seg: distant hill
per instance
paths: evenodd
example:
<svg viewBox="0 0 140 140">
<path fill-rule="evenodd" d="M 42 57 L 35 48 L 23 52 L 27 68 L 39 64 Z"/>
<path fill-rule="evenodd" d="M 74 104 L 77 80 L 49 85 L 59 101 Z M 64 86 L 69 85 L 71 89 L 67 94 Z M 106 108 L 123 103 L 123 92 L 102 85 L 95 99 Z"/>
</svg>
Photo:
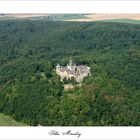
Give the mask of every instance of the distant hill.
<svg viewBox="0 0 140 140">
<path fill-rule="evenodd" d="M 87 17 L 83 14 L 0 14 L 0 20 L 9 20 L 14 19 L 12 20 L 19 19 L 23 19 L 34 20 L 38 20 L 53 21 L 58 21 L 69 20 L 80 19 L 84 19 L 82 18 L 86 19 Z"/>
<path fill-rule="evenodd" d="M 115 22 L 126 23 L 139 24 L 140 22 L 140 14 L 0 14 L 0 20 L 17 20 L 21 19 L 36 20 L 54 21 L 70 21 L 87 22 L 94 22 L 99 21 L 103 22 L 101 21 L 110 22 Z"/>
</svg>

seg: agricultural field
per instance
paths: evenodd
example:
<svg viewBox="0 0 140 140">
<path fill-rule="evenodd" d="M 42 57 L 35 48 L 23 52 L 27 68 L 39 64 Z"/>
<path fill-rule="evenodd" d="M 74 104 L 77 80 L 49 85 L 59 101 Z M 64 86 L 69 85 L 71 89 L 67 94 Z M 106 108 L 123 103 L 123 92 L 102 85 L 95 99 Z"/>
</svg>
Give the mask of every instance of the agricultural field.
<svg viewBox="0 0 140 140">
<path fill-rule="evenodd" d="M 140 20 L 136 20 L 128 19 L 114 19 L 110 20 L 106 20 L 98 21 L 99 22 L 112 22 L 119 23 L 123 23 L 136 24 L 140 24 Z"/>
</svg>

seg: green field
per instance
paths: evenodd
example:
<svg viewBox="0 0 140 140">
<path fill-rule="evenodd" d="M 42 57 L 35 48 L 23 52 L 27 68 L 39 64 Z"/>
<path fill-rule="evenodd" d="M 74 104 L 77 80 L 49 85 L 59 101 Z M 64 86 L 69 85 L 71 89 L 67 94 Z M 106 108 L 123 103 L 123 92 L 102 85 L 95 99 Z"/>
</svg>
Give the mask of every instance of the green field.
<svg viewBox="0 0 140 140">
<path fill-rule="evenodd" d="M 0 126 L 24 126 L 25 124 L 15 121 L 15 120 L 8 116 L 0 113 Z"/>
<path fill-rule="evenodd" d="M 114 24 L 114 22 L 117 23 L 123 23 L 136 24 L 140 24 L 140 20 L 136 20 L 126 19 L 113 19 L 109 20 L 103 20 L 99 22 L 113 22 Z M 100 21 L 96 21 L 98 22 Z"/>
<path fill-rule="evenodd" d="M 50 14 L 52 15 L 43 16 L 29 17 L 25 18 L 31 20 L 38 20 L 53 21 L 60 21 L 74 19 L 79 19 L 88 18 L 83 14 Z M 17 20 L 18 19 L 19 21 L 19 18 L 12 16 L 2 16 L 4 17 L 0 17 L 0 20 Z"/>
<path fill-rule="evenodd" d="M 30 17 L 27 19 L 34 20 L 39 20 L 54 21 L 60 21 L 73 19 L 77 19 L 88 18 L 83 14 L 59 14 L 61 15 L 57 14 L 51 14 L 53 15 L 45 16 L 40 16 L 34 17 Z"/>
</svg>

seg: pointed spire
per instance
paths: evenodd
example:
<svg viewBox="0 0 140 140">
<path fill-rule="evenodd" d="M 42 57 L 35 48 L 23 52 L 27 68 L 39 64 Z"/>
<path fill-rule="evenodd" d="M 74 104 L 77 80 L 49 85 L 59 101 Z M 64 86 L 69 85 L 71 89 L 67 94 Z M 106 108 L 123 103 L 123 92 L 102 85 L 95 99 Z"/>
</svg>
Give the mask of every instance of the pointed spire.
<svg viewBox="0 0 140 140">
<path fill-rule="evenodd" d="M 73 66 L 73 61 L 71 57 L 69 61 L 69 66 Z"/>
<path fill-rule="evenodd" d="M 56 67 L 60 67 L 60 66 L 59 62 L 56 66 Z"/>
</svg>

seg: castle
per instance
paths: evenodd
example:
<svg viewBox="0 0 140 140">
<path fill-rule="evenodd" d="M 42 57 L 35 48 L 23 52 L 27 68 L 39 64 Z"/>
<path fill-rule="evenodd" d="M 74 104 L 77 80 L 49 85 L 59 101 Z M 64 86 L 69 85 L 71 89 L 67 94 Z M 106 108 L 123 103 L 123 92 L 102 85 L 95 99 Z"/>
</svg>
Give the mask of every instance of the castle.
<svg viewBox="0 0 140 140">
<path fill-rule="evenodd" d="M 87 76 L 90 76 L 91 75 L 90 71 L 90 67 L 89 67 L 82 65 L 77 66 L 75 63 L 74 65 L 72 59 L 70 59 L 69 64 L 66 64 L 68 65 L 64 67 L 59 65 L 58 63 L 56 67 L 56 72 L 59 76 L 60 74 L 61 80 L 62 82 L 64 78 L 69 79 L 71 79 L 73 77 L 76 81 L 80 83 L 81 81 L 82 83 L 83 78 Z"/>
</svg>

